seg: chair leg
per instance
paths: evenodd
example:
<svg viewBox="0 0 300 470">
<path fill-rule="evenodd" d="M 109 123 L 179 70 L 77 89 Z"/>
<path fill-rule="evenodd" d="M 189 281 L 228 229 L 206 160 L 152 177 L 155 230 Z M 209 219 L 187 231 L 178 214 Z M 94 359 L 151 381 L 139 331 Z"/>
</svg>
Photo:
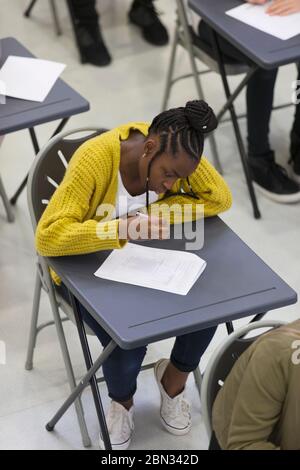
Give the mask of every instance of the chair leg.
<svg viewBox="0 0 300 470">
<path fill-rule="evenodd" d="M 30 331 L 29 338 L 25 368 L 27 370 L 32 370 L 33 366 L 33 357 L 37 334 L 38 330 L 37 331 L 38 316 L 39 312 L 40 298 L 42 285 L 40 277 L 38 270 L 37 269 L 36 276 L 33 303 L 31 321 Z"/>
<path fill-rule="evenodd" d="M 237 143 L 245 177 L 253 210 L 254 216 L 257 219 L 262 218 L 259 210 L 252 179 L 248 165 L 246 152 L 243 140 L 241 134 L 233 102 L 229 105 L 229 110 L 232 122 Z M 220 73 L 226 98 L 229 101 L 231 98 L 231 94 L 223 60 L 219 42 L 217 34 L 213 29 L 211 32 L 212 41 L 217 60 Z"/>
<path fill-rule="evenodd" d="M 201 402 L 201 392 L 202 380 L 202 376 L 199 365 L 193 372 L 194 376 L 194 378 L 198 391 L 200 400 Z"/>
<path fill-rule="evenodd" d="M 178 43 L 178 39 L 179 35 L 178 30 L 178 25 L 176 25 L 175 28 L 174 38 L 171 51 L 171 55 L 167 74 L 167 78 L 166 82 L 161 111 L 165 111 L 167 108 L 171 90 L 174 70 L 175 64 L 176 54 Z"/>
<path fill-rule="evenodd" d="M 49 273 L 48 272 L 47 280 L 47 284 L 50 285 L 49 294 L 49 298 L 53 314 L 58 337 L 63 358 L 71 391 L 75 390 L 76 384 L 75 377 L 71 362 L 66 340 L 63 329 L 62 322 L 60 317 L 56 300 L 52 284 Z M 84 416 L 84 411 L 82 405 L 81 399 L 77 398 L 75 402 L 75 407 L 76 411 L 81 434 L 84 447 L 91 447 L 91 441 L 88 432 Z"/>
<path fill-rule="evenodd" d="M 4 205 L 6 211 L 7 217 L 8 222 L 13 222 L 14 220 L 14 216 L 11 205 L 8 199 L 1 177 L 0 178 L 0 195 L 2 198 Z"/>
<path fill-rule="evenodd" d="M 187 49 L 194 78 L 195 82 L 196 89 L 200 100 L 204 100 L 204 94 L 199 75 L 193 50 L 193 45 L 192 40 L 189 29 L 188 21 L 185 9 L 182 0 L 177 0 L 178 12 L 179 20 L 183 28 L 185 44 Z M 220 161 L 214 134 L 210 134 L 208 137 L 210 143 L 214 164 L 217 170 L 223 175 L 223 169 Z"/>
<path fill-rule="evenodd" d="M 29 17 L 31 12 L 31 11 L 33 8 L 37 0 L 32 0 L 27 9 L 25 10 L 24 15 L 25 17 Z"/>
<path fill-rule="evenodd" d="M 57 36 L 60 36 L 62 33 L 61 26 L 60 28 L 60 23 L 59 19 L 55 2 L 55 0 L 50 0 L 50 3 L 51 11 L 54 23 Z"/>
</svg>

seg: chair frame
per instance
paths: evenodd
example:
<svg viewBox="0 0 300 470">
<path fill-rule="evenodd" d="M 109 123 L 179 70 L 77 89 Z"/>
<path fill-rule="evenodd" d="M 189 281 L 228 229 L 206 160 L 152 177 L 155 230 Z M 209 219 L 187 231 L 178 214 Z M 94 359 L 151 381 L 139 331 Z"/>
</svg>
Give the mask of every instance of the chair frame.
<svg viewBox="0 0 300 470">
<path fill-rule="evenodd" d="M 236 340 L 245 340 L 246 335 L 250 332 L 259 329 L 271 327 L 272 328 L 276 328 L 285 325 L 287 322 L 276 320 L 264 320 L 262 321 L 252 322 L 236 330 L 226 337 L 217 347 L 210 358 L 206 367 L 203 377 L 201 391 L 201 410 L 208 438 L 210 441 L 212 434 L 212 409 L 214 400 L 211 396 L 211 390 L 216 369 L 219 365 L 225 353 Z M 255 336 L 257 337 L 247 339 L 246 341 L 249 341 L 249 347 L 261 335 Z"/>
</svg>

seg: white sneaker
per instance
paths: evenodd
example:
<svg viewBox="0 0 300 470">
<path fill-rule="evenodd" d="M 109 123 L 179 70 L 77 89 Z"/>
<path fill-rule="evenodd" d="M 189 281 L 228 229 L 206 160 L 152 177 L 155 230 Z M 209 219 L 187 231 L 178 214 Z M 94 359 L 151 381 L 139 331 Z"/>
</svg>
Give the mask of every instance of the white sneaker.
<svg viewBox="0 0 300 470">
<path fill-rule="evenodd" d="M 160 417 L 163 425 L 171 434 L 178 435 L 183 435 L 189 433 L 191 426 L 190 404 L 184 397 L 184 391 L 172 399 L 166 392 L 161 382 L 162 377 L 169 362 L 169 359 L 160 359 L 156 364 L 154 368 L 154 373 L 156 381 L 160 391 L 161 397 Z"/>
<path fill-rule="evenodd" d="M 129 446 L 131 442 L 131 439 L 134 428 L 133 415 L 134 407 L 132 406 L 129 411 L 125 409 L 122 405 L 112 400 L 110 406 L 109 410 L 106 417 L 107 425 L 112 447 L 112 450 L 126 450 Z M 100 433 L 99 440 L 100 448 L 104 450 L 105 449 L 104 442 Z"/>
</svg>

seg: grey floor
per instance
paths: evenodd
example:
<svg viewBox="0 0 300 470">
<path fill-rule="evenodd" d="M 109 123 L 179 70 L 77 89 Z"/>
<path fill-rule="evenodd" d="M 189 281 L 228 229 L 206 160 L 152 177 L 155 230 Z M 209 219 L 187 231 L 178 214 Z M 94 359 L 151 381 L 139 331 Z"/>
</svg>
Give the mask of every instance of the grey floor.
<svg viewBox="0 0 300 470">
<path fill-rule="evenodd" d="M 24 192 L 15 209 L 16 220 L 13 225 L 6 222 L 3 205 L 0 200 L 0 340 L 6 344 L 6 365 L 0 365 L 0 449 L 81 449 L 82 445 L 74 410 L 69 410 L 53 433 L 48 433 L 43 426 L 60 405 L 68 393 L 66 377 L 54 329 L 49 328 L 41 333 L 38 340 L 33 371 L 24 371 L 24 365 L 33 293 L 35 258 L 32 232 L 26 202 L 26 196 Z M 70 120 L 67 129 L 89 125 L 111 127 L 130 120 L 151 120 L 160 110 L 170 47 L 152 48 L 142 40 L 138 32 L 128 24 L 126 15 L 130 0 L 98 0 L 98 7 L 101 12 L 104 34 L 114 59 L 112 66 L 101 68 L 79 64 L 70 23 L 64 1 L 58 0 L 63 33 L 59 38 L 55 35 L 47 1 L 38 1 L 31 20 L 24 19 L 22 13 L 28 2 L 24 0 L 1 0 L 0 28 L 2 37 L 14 36 L 40 58 L 62 61 L 67 65 L 62 77 L 91 102 L 91 110 Z M 259 222 L 253 219 L 231 126 L 227 123 L 219 128 L 216 134 L 225 175 L 233 194 L 233 208 L 222 217 L 266 262 L 296 290 L 300 290 L 299 204 L 286 206 L 273 203 L 259 196 L 259 202 L 263 217 Z M 195 386 L 191 378 L 188 383 L 187 392 L 193 404 L 193 429 L 189 435 L 182 437 L 171 436 L 161 428 L 159 420 L 159 397 L 151 370 L 140 374 L 135 402 L 136 410 L 136 430 L 132 444 L 132 449 L 207 449 L 207 441 Z M 0 152 L 0 172 L 8 193 L 12 194 L 32 162 L 33 151 L 27 131 L 21 131 L 5 137 Z M 279 161 L 285 166 L 288 158 L 288 139 L 292 118 L 292 109 L 276 112 L 272 119 L 271 137 Z M 296 78 L 294 66 L 286 66 L 280 71 L 276 91 L 276 103 L 282 103 L 291 100 L 292 82 Z M 64 324 L 77 378 L 85 372 L 76 331 L 72 324 Z M 223 94 L 219 77 L 213 74 L 202 79 L 207 99 L 216 110 L 222 105 Z M 189 80 L 175 85 L 170 106 L 179 106 L 196 97 L 193 81 Z M 94 449 L 97 449 L 98 429 L 91 393 L 88 389 L 83 395 L 87 421 Z M 170 0 L 158 0 L 157 4 L 162 13 L 162 18 L 172 34 L 175 19 L 174 2 Z M 169 354 L 172 339 L 150 346 L 147 361 L 154 361 Z M 291 320 L 299 318 L 299 306 L 295 306 L 268 313 L 268 318 Z M 40 143 L 44 144 L 55 127 L 55 122 L 38 127 L 37 132 Z M 224 327 L 220 326 L 202 362 L 202 368 L 216 345 L 226 335 Z M 183 50 L 178 56 L 178 71 L 186 72 L 189 66 Z M 48 320 L 50 312 L 47 298 L 42 298 L 41 317 Z M 97 340 L 91 339 L 93 354 L 100 353 Z M 237 107 L 239 111 L 244 111 L 244 96 L 240 97 Z M 107 408 L 106 388 L 103 384 L 100 389 Z M 241 121 L 241 128 L 245 136 L 245 122 Z M 244 324 L 248 320 L 242 320 L 235 325 Z M 210 158 L 209 146 L 205 153 Z"/>
</svg>

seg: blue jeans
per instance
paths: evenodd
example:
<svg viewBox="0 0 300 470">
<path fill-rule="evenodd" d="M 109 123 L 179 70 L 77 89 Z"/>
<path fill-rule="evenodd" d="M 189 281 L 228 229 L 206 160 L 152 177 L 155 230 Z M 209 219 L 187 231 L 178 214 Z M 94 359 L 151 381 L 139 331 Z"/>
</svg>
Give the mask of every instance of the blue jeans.
<svg viewBox="0 0 300 470">
<path fill-rule="evenodd" d="M 141 369 L 142 363 L 146 353 L 147 346 L 137 348 L 129 350 L 124 350 L 117 346 L 103 364 L 103 374 L 107 385 L 109 396 L 112 400 L 119 402 L 124 402 L 130 400 L 136 392 L 138 375 Z M 217 327 L 214 327 L 198 331 L 177 337 L 171 353 L 170 360 L 173 365 L 179 370 L 183 372 L 191 372 L 198 367 L 201 357 L 205 351 L 215 333 Z M 112 339 L 99 324 L 94 319 L 83 306 L 79 302 L 79 310 L 83 320 L 91 329 L 99 339 L 104 349 Z M 60 287 L 56 287 L 57 291 L 69 302 L 69 298 L 67 289 L 62 283 Z"/>
</svg>

